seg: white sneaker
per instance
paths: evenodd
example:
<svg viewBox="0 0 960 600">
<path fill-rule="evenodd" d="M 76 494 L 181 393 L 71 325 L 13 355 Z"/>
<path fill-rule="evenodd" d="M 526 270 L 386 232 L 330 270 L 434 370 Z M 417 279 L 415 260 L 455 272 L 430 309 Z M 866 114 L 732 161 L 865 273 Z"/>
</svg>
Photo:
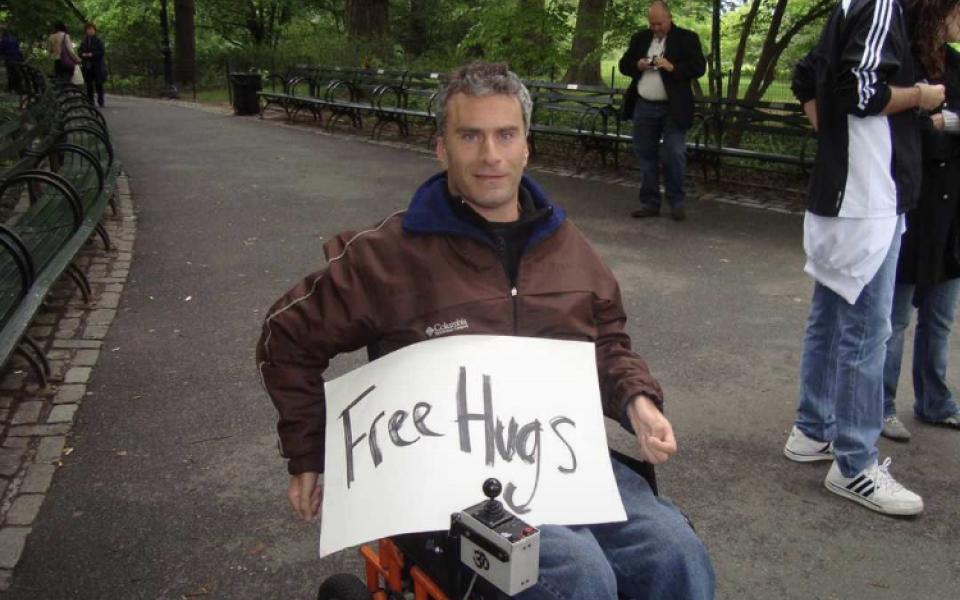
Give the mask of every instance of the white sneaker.
<svg viewBox="0 0 960 600">
<path fill-rule="evenodd" d="M 911 438 L 911 433 L 906 428 L 896 415 L 884 418 L 881 434 L 886 438 L 897 441 L 909 441 Z"/>
<path fill-rule="evenodd" d="M 834 462 L 825 479 L 825 487 L 835 493 L 880 513 L 892 515 L 916 515 L 923 511 L 923 502 L 921 497 L 905 488 L 895 480 L 889 472 L 891 459 L 887 458 L 882 464 L 874 463 L 853 477 L 847 478 L 843 476 L 836 462 Z"/>
<path fill-rule="evenodd" d="M 798 462 L 811 462 L 825 460 L 833 460 L 833 447 L 832 442 L 824 442 L 811 439 L 804 434 L 794 425 L 784 448 L 784 455 L 789 459 Z"/>
</svg>

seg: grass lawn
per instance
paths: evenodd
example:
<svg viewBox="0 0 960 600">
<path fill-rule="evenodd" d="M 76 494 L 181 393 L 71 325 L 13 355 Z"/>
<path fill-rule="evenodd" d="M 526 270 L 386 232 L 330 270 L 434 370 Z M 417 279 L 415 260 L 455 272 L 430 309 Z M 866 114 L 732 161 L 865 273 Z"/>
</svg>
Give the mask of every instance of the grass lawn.
<svg viewBox="0 0 960 600">
<path fill-rule="evenodd" d="M 618 63 L 618 59 L 607 59 L 601 62 L 601 71 L 604 83 L 609 85 L 613 75 L 614 87 L 619 88 L 625 88 L 630 82 L 630 78 L 620 74 L 617 68 Z M 788 81 L 775 81 L 768 89 L 764 96 L 764 100 L 772 102 L 796 102 L 790 89 L 790 85 Z M 705 90 L 709 89 L 709 83 L 705 75 L 700 81 L 702 88 Z M 745 88 L 746 81 L 740 87 Z"/>
<path fill-rule="evenodd" d="M 230 102 L 229 93 L 227 87 L 217 88 L 201 90 L 197 90 L 197 94 L 196 101 L 201 103 L 210 104 L 224 104 Z M 186 90 L 181 93 L 181 98 L 190 100 L 193 99 L 191 90 Z"/>
</svg>

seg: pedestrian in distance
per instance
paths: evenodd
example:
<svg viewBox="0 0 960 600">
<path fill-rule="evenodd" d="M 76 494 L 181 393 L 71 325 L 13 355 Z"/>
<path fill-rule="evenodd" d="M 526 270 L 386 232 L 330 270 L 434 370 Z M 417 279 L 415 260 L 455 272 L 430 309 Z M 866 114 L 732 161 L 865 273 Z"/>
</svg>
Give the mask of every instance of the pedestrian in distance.
<svg viewBox="0 0 960 600">
<path fill-rule="evenodd" d="M 7 74 L 7 87 L 9 93 L 20 92 L 20 66 L 23 62 L 23 56 L 18 39 L 10 30 L 4 27 L 0 39 L 0 54 L 4 63 Z"/>
<path fill-rule="evenodd" d="M 934 110 L 944 101 L 944 86 L 921 83 L 910 50 L 910 40 L 900 0 L 844 0 L 830 13 L 817 46 L 795 67 L 793 90 L 817 132 L 817 153 L 809 184 L 804 227 L 805 271 L 816 280 L 803 343 L 800 372 L 800 391 L 796 419 L 783 451 L 787 458 L 799 462 L 832 461 L 824 483 L 829 491 L 883 514 L 914 515 L 924 510 L 922 497 L 899 484 L 890 473 L 890 458 L 879 463 L 876 445 L 883 423 L 883 374 L 900 240 L 905 225 L 904 213 L 916 205 L 920 184 L 920 139 L 917 109 Z M 919 0 L 931 4 L 941 0 Z"/>
<path fill-rule="evenodd" d="M 706 64 L 698 34 L 673 24 L 671 12 L 665 1 L 656 0 L 649 5 L 648 14 L 649 28 L 635 33 L 619 62 L 619 71 L 632 79 L 626 90 L 621 118 L 633 121 L 633 142 L 641 173 L 640 207 L 631 213 L 634 218 L 659 217 L 662 201 L 659 173 L 662 165 L 666 198 L 673 220 L 681 221 L 686 218 L 684 180 L 686 172 L 686 133 L 693 123 L 694 111 L 693 81 L 705 74 Z"/>
<path fill-rule="evenodd" d="M 913 412 L 916 421 L 960 430 L 960 407 L 949 390 L 946 379 L 950 334 L 960 287 L 960 54 L 948 44 L 960 41 L 960 7 L 955 0 L 928 2 L 912 0 L 907 4 L 905 13 L 912 40 L 912 47 L 923 78 L 946 86 L 946 106 L 921 119 L 922 135 L 922 183 L 918 205 L 906 214 L 907 228 L 902 237 L 891 316 L 892 334 L 887 346 L 884 374 L 884 410 L 883 437 L 906 442 L 912 435 L 897 416 L 895 401 L 901 367 L 905 332 L 915 308 L 917 314 L 912 371 L 914 397 Z"/>
<path fill-rule="evenodd" d="M 54 24 L 54 31 L 48 36 L 47 43 L 48 56 L 53 60 L 53 76 L 64 81 L 70 81 L 74 74 L 75 69 L 81 62 L 80 58 L 76 53 L 64 22 L 59 21 Z"/>
<path fill-rule="evenodd" d="M 102 108 L 104 104 L 104 83 L 106 79 L 105 46 L 103 42 L 97 35 L 96 25 L 88 22 L 85 26 L 85 36 L 80 45 L 79 50 L 87 97 L 90 103 L 94 103 L 94 91 L 96 91 L 97 104 Z"/>
</svg>

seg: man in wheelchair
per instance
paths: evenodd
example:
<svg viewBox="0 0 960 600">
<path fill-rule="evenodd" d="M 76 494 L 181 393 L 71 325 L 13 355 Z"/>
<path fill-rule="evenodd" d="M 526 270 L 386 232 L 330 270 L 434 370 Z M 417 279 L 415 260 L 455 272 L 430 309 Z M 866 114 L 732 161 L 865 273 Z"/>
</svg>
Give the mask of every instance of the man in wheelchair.
<svg viewBox="0 0 960 600">
<path fill-rule="evenodd" d="M 662 413 L 663 393 L 642 359 L 631 350 L 618 283 L 579 230 L 525 172 L 532 104 L 528 90 L 504 65 L 476 62 L 451 73 L 437 100 L 437 155 L 445 170 L 422 183 L 408 207 L 363 232 L 341 234 L 326 244 L 327 266 L 303 280 L 273 305 L 267 316 L 257 351 L 258 370 L 279 415 L 278 434 L 291 476 L 287 496 L 296 513 L 305 520 L 317 519 L 321 502 L 325 422 L 323 373 L 333 356 L 378 343 L 385 353 L 436 336 L 486 334 L 594 341 L 604 414 L 636 434 L 641 458 L 652 464 L 664 463 L 678 449 L 670 423 Z M 538 583 L 515 597 L 525 599 L 615 600 L 620 595 L 633 598 L 713 598 L 715 577 L 706 549 L 674 505 L 657 496 L 643 477 L 616 459 L 612 467 L 628 518 L 627 522 L 580 526 L 540 526 L 540 570 Z"/>
</svg>

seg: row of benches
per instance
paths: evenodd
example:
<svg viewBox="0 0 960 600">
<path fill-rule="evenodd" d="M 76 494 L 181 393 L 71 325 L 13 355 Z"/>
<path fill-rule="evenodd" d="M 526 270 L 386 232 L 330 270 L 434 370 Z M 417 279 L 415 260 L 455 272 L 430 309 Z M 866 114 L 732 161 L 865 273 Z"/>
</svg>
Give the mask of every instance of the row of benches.
<svg viewBox="0 0 960 600">
<path fill-rule="evenodd" d="M 14 354 L 23 356 L 44 386 L 50 374 L 50 365 L 42 347 L 27 334 L 27 330 L 55 282 L 65 274 L 77 284 L 86 302 L 90 302 L 92 290 L 85 273 L 72 262 L 91 235 L 99 235 L 106 249 L 110 250 L 110 239 L 101 221 L 108 205 L 116 212 L 114 197 L 115 184 L 120 172 L 104 118 L 88 101 L 80 89 L 67 83 L 47 81 L 37 69 L 24 67 L 31 84 L 22 89 L 20 117 L 0 125 L 0 364 L 5 365 Z"/>
<path fill-rule="evenodd" d="M 389 124 L 395 125 L 402 136 L 410 136 L 412 124 L 427 126 L 431 139 L 436 132 L 435 103 L 444 74 L 384 69 L 356 69 L 336 67 L 298 67 L 284 73 L 267 75 L 265 89 L 258 93 L 261 118 L 269 108 L 281 109 L 291 122 L 304 112 L 322 123 L 326 112 L 325 128 L 331 129 L 339 122 L 348 120 L 355 128 L 362 128 L 364 116 L 373 118 L 371 136 L 377 138 Z M 816 138 L 798 104 L 760 102 L 749 103 L 702 99 L 697 101 L 694 125 L 688 135 L 688 151 L 691 158 L 701 162 L 705 178 L 712 167 L 714 176 L 719 179 L 723 158 L 791 165 L 805 171 L 812 165 Z M 632 143 L 632 132 L 629 122 L 619 119 L 624 90 L 599 86 L 526 81 L 534 101 L 530 136 L 531 150 L 536 153 L 538 136 L 559 136 L 574 139 L 578 145 L 578 169 L 586 156 L 595 152 L 605 165 L 609 155 L 618 167 L 622 145 Z"/>
</svg>

